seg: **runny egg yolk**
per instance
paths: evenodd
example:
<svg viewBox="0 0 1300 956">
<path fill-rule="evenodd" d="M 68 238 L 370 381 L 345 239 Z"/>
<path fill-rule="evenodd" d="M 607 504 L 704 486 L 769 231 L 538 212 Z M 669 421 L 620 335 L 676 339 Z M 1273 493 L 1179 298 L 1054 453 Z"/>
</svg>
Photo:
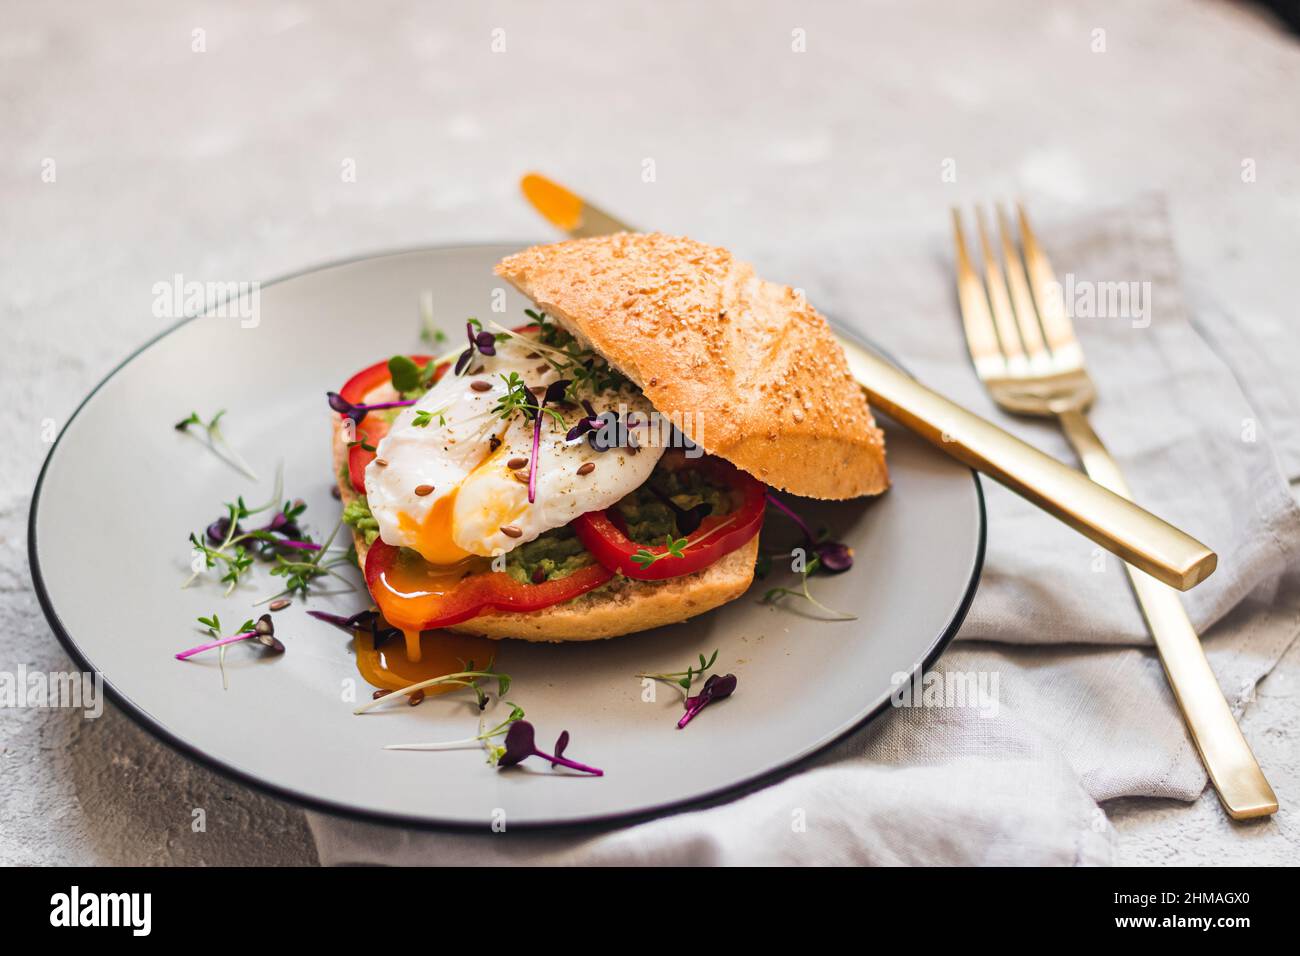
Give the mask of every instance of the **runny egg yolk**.
<svg viewBox="0 0 1300 956">
<path fill-rule="evenodd" d="M 471 553 L 456 545 L 453 535 L 453 517 L 458 488 L 453 490 L 435 502 L 422 522 L 418 523 L 409 515 L 404 512 L 398 515 L 399 527 L 403 534 L 415 541 L 415 549 L 430 563 L 436 565 L 453 565 L 469 557 Z"/>
</svg>

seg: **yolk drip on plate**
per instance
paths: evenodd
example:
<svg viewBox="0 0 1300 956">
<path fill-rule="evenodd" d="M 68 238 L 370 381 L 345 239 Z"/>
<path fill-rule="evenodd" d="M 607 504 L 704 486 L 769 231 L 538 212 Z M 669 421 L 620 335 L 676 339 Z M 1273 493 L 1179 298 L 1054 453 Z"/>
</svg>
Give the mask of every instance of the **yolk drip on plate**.
<svg viewBox="0 0 1300 956">
<path fill-rule="evenodd" d="M 401 560 L 383 574 L 373 592 L 379 611 L 388 624 L 403 631 L 404 642 L 389 641 L 376 649 L 369 634 L 357 633 L 357 664 L 362 677 L 374 686 L 395 690 L 426 679 L 465 670 L 471 661 L 476 669 L 482 669 L 497 656 L 498 642 L 485 638 L 439 630 L 420 632 L 420 622 L 429 619 L 442 595 L 468 574 L 484 570 L 490 565 L 490 559 L 468 556 L 447 565 L 433 565 L 417 558 Z"/>
<path fill-rule="evenodd" d="M 468 663 L 472 662 L 476 670 L 483 670 L 496 654 L 498 642 L 477 636 L 456 634 L 448 631 L 429 631 L 421 635 L 418 631 L 407 635 L 407 645 L 392 640 L 376 649 L 369 634 L 358 632 L 356 643 L 356 657 L 358 669 L 363 679 L 374 686 L 390 690 L 398 690 L 420 681 L 465 670 Z M 413 662 L 407 652 L 412 636 L 421 652 Z M 453 685 L 443 688 L 429 688 L 425 694 L 436 694 L 458 689 Z"/>
</svg>

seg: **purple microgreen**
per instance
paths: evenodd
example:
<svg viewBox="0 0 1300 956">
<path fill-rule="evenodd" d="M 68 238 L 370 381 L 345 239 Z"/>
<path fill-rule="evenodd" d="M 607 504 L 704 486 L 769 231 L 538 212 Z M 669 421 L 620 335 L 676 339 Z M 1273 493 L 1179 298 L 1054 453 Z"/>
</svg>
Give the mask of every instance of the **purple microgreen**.
<svg viewBox="0 0 1300 956">
<path fill-rule="evenodd" d="M 645 485 L 657 499 L 667 507 L 673 513 L 677 529 L 681 535 L 690 535 L 698 529 L 704 518 L 712 512 L 712 505 L 707 502 L 703 502 L 689 509 L 682 508 L 673 501 L 671 497 L 649 482 Z"/>
<path fill-rule="evenodd" d="M 269 615 L 264 615 L 255 622 L 250 619 L 245 621 L 234 635 L 222 638 L 220 634 L 221 627 L 218 615 L 214 613 L 209 617 L 200 617 L 196 620 L 205 627 L 212 640 L 175 654 L 175 659 L 184 660 L 203 652 L 228 646 L 232 644 L 250 640 L 270 650 L 272 654 L 284 653 L 285 647 L 274 635 L 274 625 Z"/>
<path fill-rule="evenodd" d="M 535 503 L 542 416 L 541 411 L 550 405 L 564 400 L 565 390 L 569 384 L 568 380 L 561 379 L 553 382 L 547 387 L 540 403 L 536 404 L 536 396 L 531 396 L 536 407 L 533 416 L 534 421 L 528 479 L 528 500 L 530 504 Z M 562 417 L 559 422 L 564 423 Z"/>
<path fill-rule="evenodd" d="M 597 414 L 590 401 L 584 398 L 581 403 L 586 415 L 566 433 L 566 441 L 571 442 L 604 425 L 604 419 Z"/>
<path fill-rule="evenodd" d="M 202 430 L 206 437 L 206 443 L 215 454 L 229 465 L 254 481 L 258 480 L 256 475 L 244 459 L 227 442 L 220 428 L 220 422 L 226 412 L 223 408 L 205 423 L 196 412 L 192 412 L 188 417 L 176 423 L 174 427 L 177 431 L 192 434 L 191 427 L 196 427 Z"/>
<path fill-rule="evenodd" d="M 466 335 L 469 346 L 461 353 L 456 362 L 454 371 L 457 376 L 461 375 L 472 359 L 475 353 L 490 357 L 495 355 L 496 336 L 491 332 L 483 330 L 481 324 L 475 318 L 466 322 Z"/>
<path fill-rule="evenodd" d="M 555 758 L 561 758 L 568 745 L 570 739 L 570 735 L 567 729 L 562 731 L 553 748 Z M 551 765 L 553 769 L 560 764 L 554 760 Z"/>
<path fill-rule="evenodd" d="M 677 729 L 682 729 L 707 706 L 714 702 L 731 696 L 737 685 L 737 679 L 734 674 L 718 675 L 714 674 L 707 679 L 698 695 L 686 699 L 686 711 L 677 724 Z"/>
<path fill-rule="evenodd" d="M 496 680 L 498 684 L 498 696 L 504 698 L 510 687 L 511 679 L 508 675 L 494 671 L 490 660 L 485 670 L 474 670 L 468 666 L 466 670 L 432 678 L 409 685 L 385 696 L 366 702 L 354 710 L 354 714 L 362 714 L 381 705 L 387 701 L 435 686 L 469 687 L 475 690 L 476 694 L 481 695 L 481 690 L 476 683 L 480 680 Z"/>
<path fill-rule="evenodd" d="M 338 392 L 327 392 L 328 403 L 334 411 L 352 420 L 355 425 L 359 426 L 368 414 L 373 411 L 404 407 L 415 404 L 415 399 L 366 404 L 352 403 L 342 397 Z"/>
<path fill-rule="evenodd" d="M 842 573 L 849 570 L 853 565 L 853 549 L 842 542 L 827 540 L 825 533 L 815 534 L 804 520 L 792 509 L 769 491 L 766 495 L 767 502 L 795 523 L 803 533 L 808 549 L 819 558 L 818 568 L 832 574 Z"/>
<path fill-rule="evenodd" d="M 526 720 L 520 720 L 513 723 L 508 730 L 504 743 L 504 750 L 497 762 L 498 768 L 507 768 L 517 765 L 527 758 L 535 756 L 551 763 L 552 767 L 562 766 L 577 771 L 597 776 L 603 776 L 603 770 L 563 757 L 560 753 L 548 754 L 537 749 L 535 742 L 535 730 L 532 724 Z M 567 747 L 568 735 L 567 731 L 562 733 L 557 743 Z"/>
<path fill-rule="evenodd" d="M 506 734 L 512 724 L 524 718 L 525 712 L 521 707 L 509 701 L 505 701 L 511 708 L 511 713 L 503 722 L 488 730 L 482 730 L 475 736 L 454 740 L 425 743 L 393 744 L 385 745 L 385 750 L 435 751 L 461 749 L 483 745 L 494 738 Z"/>
<path fill-rule="evenodd" d="M 379 623 L 382 619 L 377 610 L 372 608 L 364 610 L 348 617 L 317 610 L 308 610 L 308 615 L 337 627 L 353 636 L 358 632 L 366 633 L 371 637 L 372 647 L 377 648 L 402 634 L 399 629 L 390 627 L 378 627 Z"/>
</svg>

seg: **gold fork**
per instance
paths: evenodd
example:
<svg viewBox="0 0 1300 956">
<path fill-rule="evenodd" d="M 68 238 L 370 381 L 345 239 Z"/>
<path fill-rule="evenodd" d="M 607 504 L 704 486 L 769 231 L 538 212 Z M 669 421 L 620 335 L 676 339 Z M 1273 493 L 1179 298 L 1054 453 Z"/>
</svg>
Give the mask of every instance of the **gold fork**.
<svg viewBox="0 0 1300 956">
<path fill-rule="evenodd" d="M 958 209 L 953 210 L 958 292 L 966 339 L 977 374 L 999 406 L 1012 413 L 1056 419 L 1079 458 L 1087 475 L 1099 484 L 1130 500 L 1131 494 L 1118 467 L 1090 425 L 1086 413 L 1097 395 L 1050 265 L 1021 207 L 1017 207 L 1021 249 L 1001 205 L 997 212 L 1001 265 L 981 210 L 977 209 L 976 224 L 984 267 L 984 281 L 972 266 Z M 1212 782 L 1229 815 L 1239 820 L 1276 813 L 1278 801 L 1237 725 L 1206 658 L 1199 639 L 1175 591 L 1136 567 L 1124 564 L 1177 701 Z"/>
</svg>

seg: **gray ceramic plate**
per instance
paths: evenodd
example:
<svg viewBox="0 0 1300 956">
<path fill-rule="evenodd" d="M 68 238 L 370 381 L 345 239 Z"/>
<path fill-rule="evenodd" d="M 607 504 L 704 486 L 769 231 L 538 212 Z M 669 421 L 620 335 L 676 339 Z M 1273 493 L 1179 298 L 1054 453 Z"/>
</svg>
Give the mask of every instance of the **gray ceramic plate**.
<svg viewBox="0 0 1300 956">
<path fill-rule="evenodd" d="M 356 717 L 343 695 L 352 682 L 363 697 L 348 636 L 305 615 L 309 607 L 348 613 L 367 603 L 362 589 L 295 603 L 276 617 L 287 653 L 271 660 L 238 646 L 227 655 L 229 690 L 224 690 L 214 654 L 179 663 L 172 653 L 201 641 L 194 618 L 215 611 L 231 626 L 257 613 L 252 603 L 275 589 L 263 571 L 227 599 L 215 579 L 181 590 L 189 565 L 188 532 L 202 529 L 237 494 L 257 503 L 269 496 L 277 462 L 283 462 L 285 493 L 308 501 L 307 524 L 318 537 L 335 524 L 325 394 L 360 368 L 396 352 L 418 351 L 418 303 L 423 290 L 433 290 L 436 321 L 456 342 L 465 316 L 489 317 L 500 287 L 491 266 L 516 245 L 428 249 L 357 260 L 294 276 L 262 288 L 257 327 L 210 315 L 183 322 L 135 354 L 92 393 L 65 428 L 43 469 L 32 506 L 29 546 L 35 585 L 52 628 L 80 666 L 101 672 L 115 701 L 149 729 L 188 754 L 250 783 L 322 809 L 422 824 L 484 827 L 502 810 L 510 826 L 577 823 L 640 815 L 768 779 L 855 729 L 886 705 L 896 674 L 910 674 L 934 659 L 957 629 L 975 591 L 984 549 L 982 493 L 972 473 L 897 428 L 887 428 L 893 489 L 879 500 L 808 508 L 857 550 L 852 572 L 816 581 L 821 600 L 859 616 L 855 622 L 820 622 L 795 607 L 778 609 L 758 603 L 765 584 L 724 608 L 679 626 L 590 644 L 543 646 L 509 642 L 499 658 L 544 745 L 568 728 L 571 757 L 603 767 L 602 779 L 552 772 L 544 765 L 497 773 L 476 750 L 424 753 L 384 751 L 385 742 L 454 739 L 475 732 L 476 718 L 462 698 L 444 698 Z M 718 671 L 738 674 L 738 692 L 684 730 L 674 729 L 681 705 L 666 687 L 645 703 L 637 672 L 675 670 L 718 647 Z M 228 437 L 260 474 L 261 482 L 247 480 L 172 425 L 194 409 L 205 416 L 223 407 Z M 506 292 L 507 318 L 520 315 L 525 301 Z"/>
</svg>

